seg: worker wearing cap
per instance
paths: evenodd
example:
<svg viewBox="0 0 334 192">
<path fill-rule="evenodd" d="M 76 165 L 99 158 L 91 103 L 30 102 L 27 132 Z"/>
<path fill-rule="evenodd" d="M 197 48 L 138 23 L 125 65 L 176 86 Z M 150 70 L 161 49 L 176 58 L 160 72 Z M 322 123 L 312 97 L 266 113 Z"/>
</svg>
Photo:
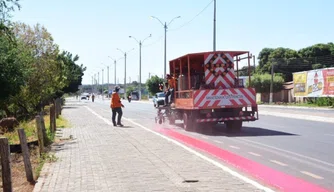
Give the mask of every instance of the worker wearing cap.
<svg viewBox="0 0 334 192">
<path fill-rule="evenodd" d="M 110 107 L 112 110 L 112 121 L 114 126 L 118 126 L 116 125 L 123 127 L 123 124 L 121 122 L 122 115 L 123 113 L 121 108 L 125 106 L 121 103 L 121 100 L 119 94 L 120 87 L 116 86 L 114 91 L 113 92 L 111 96 L 111 100 Z M 116 121 L 116 113 L 117 115 L 117 124 Z"/>
<path fill-rule="evenodd" d="M 173 102 L 173 95 L 174 97 L 173 92 L 174 94 L 175 81 L 174 77 L 168 74 L 166 75 L 167 81 L 168 83 L 165 84 L 166 88 L 165 93 L 165 105 L 166 107 L 169 103 L 169 97 L 171 94 L 171 102 Z"/>
</svg>

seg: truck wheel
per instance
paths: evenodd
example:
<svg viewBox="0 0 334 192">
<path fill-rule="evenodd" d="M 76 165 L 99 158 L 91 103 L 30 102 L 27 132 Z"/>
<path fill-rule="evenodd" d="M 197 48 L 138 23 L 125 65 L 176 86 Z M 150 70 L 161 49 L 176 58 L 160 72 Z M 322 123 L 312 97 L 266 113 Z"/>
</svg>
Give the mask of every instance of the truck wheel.
<svg viewBox="0 0 334 192">
<path fill-rule="evenodd" d="M 171 114 L 169 118 L 169 124 L 171 125 L 175 125 L 175 118 L 174 114 Z"/>
<path fill-rule="evenodd" d="M 225 122 L 227 130 L 230 131 L 240 131 L 242 127 L 242 121 L 228 121 L 226 122 Z"/>
<path fill-rule="evenodd" d="M 183 115 L 183 126 L 186 131 L 191 131 L 192 129 L 193 123 L 190 117 L 189 113 L 184 112 Z"/>
</svg>

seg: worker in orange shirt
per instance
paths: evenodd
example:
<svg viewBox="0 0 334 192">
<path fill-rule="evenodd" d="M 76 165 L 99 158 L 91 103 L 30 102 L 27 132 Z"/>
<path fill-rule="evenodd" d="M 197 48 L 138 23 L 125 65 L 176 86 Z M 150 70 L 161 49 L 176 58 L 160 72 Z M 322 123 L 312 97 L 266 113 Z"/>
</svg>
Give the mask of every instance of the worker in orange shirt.
<svg viewBox="0 0 334 192">
<path fill-rule="evenodd" d="M 171 96 L 171 103 L 173 103 L 174 95 L 174 90 L 176 81 L 174 77 L 172 75 L 168 74 L 166 76 L 168 84 L 167 82 L 165 85 L 166 86 L 165 93 L 165 106 L 168 106 L 169 104 L 169 96 Z"/>
<path fill-rule="evenodd" d="M 110 107 L 112 110 L 112 121 L 114 126 L 118 126 L 116 125 L 123 127 L 123 124 L 121 122 L 122 115 L 123 113 L 121 108 L 125 106 L 121 103 L 121 100 L 119 94 L 120 87 L 116 86 L 115 89 L 112 94 L 111 99 Z M 116 113 L 117 115 L 117 124 L 116 121 Z"/>
</svg>

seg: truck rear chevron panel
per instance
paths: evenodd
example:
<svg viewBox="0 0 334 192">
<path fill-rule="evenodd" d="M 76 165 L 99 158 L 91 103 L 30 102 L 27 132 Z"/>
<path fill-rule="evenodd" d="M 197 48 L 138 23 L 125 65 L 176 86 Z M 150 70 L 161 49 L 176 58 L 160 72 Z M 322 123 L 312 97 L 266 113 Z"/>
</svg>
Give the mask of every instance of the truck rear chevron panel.
<svg viewBox="0 0 334 192">
<path fill-rule="evenodd" d="M 235 106 L 256 105 L 256 93 L 254 88 L 232 88 L 230 89 L 224 89 L 202 90 L 198 90 L 194 91 L 194 107 L 205 107 L 203 108 L 210 107 L 233 106 Z"/>
<path fill-rule="evenodd" d="M 229 53 L 225 53 L 221 52 L 223 53 L 212 53 L 204 55 L 205 63 L 204 62 L 205 68 L 205 78 L 206 84 L 214 83 L 216 89 L 217 88 L 230 88 L 234 86 L 235 82 L 235 78 L 233 58 Z"/>
</svg>

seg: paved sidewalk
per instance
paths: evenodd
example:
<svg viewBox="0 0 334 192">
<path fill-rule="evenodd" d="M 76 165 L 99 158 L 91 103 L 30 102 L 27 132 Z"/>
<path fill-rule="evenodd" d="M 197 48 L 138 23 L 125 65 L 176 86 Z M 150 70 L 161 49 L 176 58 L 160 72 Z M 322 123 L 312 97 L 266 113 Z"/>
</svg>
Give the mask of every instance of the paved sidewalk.
<svg viewBox="0 0 334 192">
<path fill-rule="evenodd" d="M 73 138 L 64 141 L 55 147 L 56 155 L 59 159 L 55 162 L 44 166 L 39 180 L 35 187 L 34 191 L 61 192 L 71 191 L 72 192 L 78 191 L 82 192 L 86 191 L 137 192 L 165 191 L 170 192 L 187 191 L 192 192 L 201 191 L 216 192 L 232 191 L 245 192 L 262 191 L 247 183 L 246 183 L 217 167 L 203 160 L 178 146 L 140 128 L 135 127 L 115 128 L 96 116 L 82 104 L 78 105 L 73 100 L 68 102 L 71 106 L 63 110 L 63 115 L 70 120 L 72 127 L 60 130 L 60 136 L 63 138 Z M 100 114 L 104 113 L 105 118 L 110 115 L 89 106 L 91 104 L 85 104 L 94 111 Z M 199 182 L 193 183 L 184 183 L 185 180 L 199 180 Z"/>
</svg>

